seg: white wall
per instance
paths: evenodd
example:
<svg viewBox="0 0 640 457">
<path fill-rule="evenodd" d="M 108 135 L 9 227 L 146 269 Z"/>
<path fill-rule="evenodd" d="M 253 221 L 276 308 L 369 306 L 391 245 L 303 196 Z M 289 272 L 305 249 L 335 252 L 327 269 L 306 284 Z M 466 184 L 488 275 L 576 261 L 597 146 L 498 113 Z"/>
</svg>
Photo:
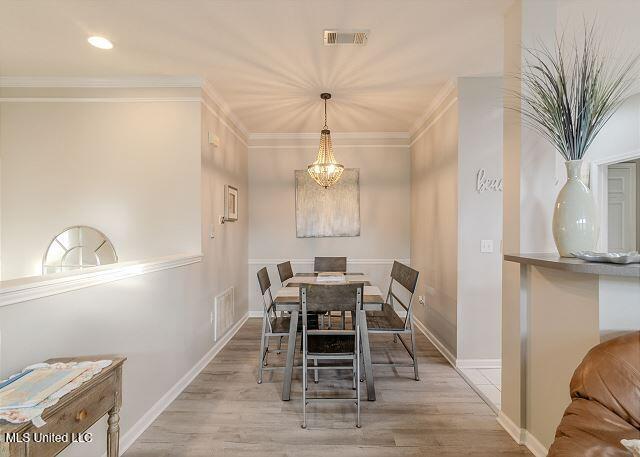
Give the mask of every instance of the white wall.
<svg viewBox="0 0 640 457">
<path fill-rule="evenodd" d="M 204 256 L 201 262 L 140 275 L 77 290 L 0 307 L 0 379 L 28 365 L 51 357 L 117 353 L 127 356 L 123 379 L 123 405 L 121 413 L 121 442 L 126 445 L 144 428 L 144 415 L 214 348 L 214 334 L 210 318 L 215 296 L 231 286 L 236 290 L 236 323 L 247 314 L 246 286 L 248 217 L 246 212 L 248 195 L 246 138 L 206 95 L 199 92 L 193 104 L 195 125 L 176 120 L 176 110 L 164 109 L 164 102 L 154 101 L 155 125 L 170 131 L 178 129 L 195 133 L 195 174 L 186 172 L 181 163 L 187 158 L 173 157 L 173 176 L 167 176 L 174 192 L 181 193 L 177 187 L 197 188 L 187 201 L 175 202 L 170 195 L 164 195 L 171 207 L 196 203 L 197 229 L 196 238 L 197 250 L 201 244 Z M 240 219 L 237 223 L 213 226 L 215 238 L 209 238 L 209 222 L 221 212 L 225 184 L 235 184 L 240 192 Z M 91 428 L 95 441 L 89 445 L 73 445 L 61 454 L 67 457 L 102 457 L 106 447 L 104 418 Z M 144 193 L 157 179 L 155 167 L 150 163 L 141 186 L 129 192 Z M 128 122 L 111 135 L 127 138 L 139 131 L 137 123 Z M 138 103 L 123 103 L 116 108 L 109 104 L 104 111 L 109 120 L 113 110 L 139 112 Z M 221 147 L 214 149 L 205 143 L 208 130 L 214 131 L 221 139 Z M 106 192 L 96 192 L 94 201 L 98 207 L 113 198 Z M 113 238 L 118 240 L 127 227 L 114 226 Z M 143 163 L 153 162 L 153 151 L 148 151 Z M 69 142 L 83 136 L 81 131 L 76 135 L 69 134 Z M 155 132 L 160 138 L 170 136 L 170 132 Z M 112 168 L 114 180 L 122 170 Z M 115 204 L 129 197 L 120 195 Z M 145 136 L 141 140 L 156 141 Z M 173 234 L 165 240 L 173 242 Z M 85 165 L 80 171 L 90 171 Z"/>
<path fill-rule="evenodd" d="M 415 315 L 455 358 L 457 349 L 458 217 L 458 105 L 457 92 L 453 90 L 433 114 L 413 136 L 411 142 L 411 253 L 412 265 L 421 272 L 416 293 L 427 298 L 425 306 L 415 305 Z"/>
<path fill-rule="evenodd" d="M 196 253 L 200 251 L 200 142 L 200 106 L 197 100 L 192 102 L 152 102 L 142 103 L 46 101 L 35 103 L 18 100 L 0 104 L 1 215 L 2 237 L 1 244 L 2 280 L 41 274 L 42 258 L 51 240 L 65 228 L 74 225 L 90 225 L 104 232 L 113 243 L 121 262 L 181 253 Z"/>
<path fill-rule="evenodd" d="M 502 78 L 487 77 L 458 78 L 459 120 L 458 170 L 458 335 L 457 359 L 460 366 L 473 361 L 476 366 L 481 363 L 487 366 L 499 366 L 501 355 L 501 290 L 502 192 L 489 190 L 479 194 L 476 189 L 477 174 L 480 169 L 485 169 L 487 178 L 502 179 L 502 103 L 503 85 Z M 481 240 L 493 240 L 494 249 L 493 253 L 480 253 Z"/>
<path fill-rule="evenodd" d="M 316 157 L 320 133 L 311 135 L 258 135 L 252 139 L 249 149 L 249 177 L 251 198 L 249 204 L 250 231 L 249 238 L 249 272 L 250 310 L 262 310 L 255 272 L 268 265 L 272 283 L 279 285 L 279 278 L 275 266 L 279 261 L 292 260 L 294 271 L 311 271 L 313 256 L 347 256 L 350 261 L 349 270 L 370 273 L 376 285 L 387 287 L 392 260 L 409 261 L 409 247 L 410 162 L 407 140 L 400 135 L 366 135 L 362 137 L 333 134 L 334 152 L 337 158 L 346 168 L 360 168 L 360 201 L 361 235 L 356 237 L 316 238 L 296 238 L 295 219 L 295 193 L 294 170 L 305 169 Z"/>
</svg>

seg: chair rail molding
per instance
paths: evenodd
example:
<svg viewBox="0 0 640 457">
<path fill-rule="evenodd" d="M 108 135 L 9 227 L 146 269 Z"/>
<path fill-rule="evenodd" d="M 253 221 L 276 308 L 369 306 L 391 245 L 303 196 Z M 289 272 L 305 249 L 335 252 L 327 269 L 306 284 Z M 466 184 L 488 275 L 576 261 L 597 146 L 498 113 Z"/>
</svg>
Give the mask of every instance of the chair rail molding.
<svg viewBox="0 0 640 457">
<path fill-rule="evenodd" d="M 391 264 L 396 261 L 409 265 L 410 263 L 410 258 L 396 258 L 374 259 L 364 259 L 348 258 L 346 263 L 356 265 L 368 265 Z M 248 261 L 249 265 L 268 265 L 281 263 L 289 260 L 292 264 L 314 264 L 314 258 L 302 259 L 283 259 L 249 259 Z"/>
<path fill-rule="evenodd" d="M 0 307 L 10 305 L 93 286 L 168 269 L 182 267 L 202 261 L 203 254 L 190 254 L 188 255 L 175 255 L 140 261 L 118 263 L 71 272 L 46 276 L 36 276 L 0 282 Z"/>
</svg>

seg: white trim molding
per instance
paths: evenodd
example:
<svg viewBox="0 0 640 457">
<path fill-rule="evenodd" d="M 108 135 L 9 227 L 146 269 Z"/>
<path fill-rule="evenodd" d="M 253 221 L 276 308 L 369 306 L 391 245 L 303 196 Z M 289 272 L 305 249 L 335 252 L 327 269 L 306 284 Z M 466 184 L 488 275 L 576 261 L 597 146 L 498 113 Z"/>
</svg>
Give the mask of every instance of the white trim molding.
<svg viewBox="0 0 640 457">
<path fill-rule="evenodd" d="M 203 254 L 193 254 L 191 255 L 176 255 L 141 261 L 126 262 L 89 268 L 73 272 L 43 276 L 37 276 L 0 282 L 0 307 L 72 291 L 150 273 L 184 266 L 201 262 Z"/>
<path fill-rule="evenodd" d="M 394 148 L 409 149 L 409 144 L 336 144 L 331 146 L 334 149 L 365 148 L 370 149 L 376 149 L 380 148 L 389 149 Z M 318 147 L 317 144 L 310 144 L 308 145 L 249 145 L 248 149 L 295 149 L 300 150 L 306 148 L 313 149 Z"/>
<path fill-rule="evenodd" d="M 248 319 L 249 315 L 245 314 L 219 341 L 215 343 L 213 347 L 170 389 L 129 429 L 123 435 L 120 441 L 120 451 L 122 455 L 136 440 L 154 421 L 179 395 L 218 354 L 228 343 L 235 335 Z M 102 457 L 107 457 L 105 452 Z"/>
<path fill-rule="evenodd" d="M 443 356 L 452 366 L 457 372 L 456 361 L 456 357 L 425 325 L 418 319 L 414 316 L 412 320 L 418 330 L 423 333 L 426 338 L 430 341 Z"/>
<path fill-rule="evenodd" d="M 140 103 L 163 102 L 202 102 L 202 98 L 198 97 L 164 97 L 161 96 L 157 97 L 4 97 L 0 98 L 0 103 Z"/>
<path fill-rule="evenodd" d="M 249 138 L 249 134 L 248 130 L 242 121 L 237 117 L 224 99 L 209 81 L 205 80 L 201 82 L 201 87 L 204 93 L 217 105 L 224 116 L 243 134 L 245 138 Z"/>
<path fill-rule="evenodd" d="M 358 265 L 369 265 L 392 264 L 396 260 L 407 265 L 410 265 L 410 258 L 388 259 L 355 259 L 347 258 L 347 264 Z M 289 261 L 293 264 L 314 264 L 314 258 L 310 258 L 308 259 L 248 259 L 248 265 L 265 265 L 276 264 Z"/>
<path fill-rule="evenodd" d="M 198 88 L 213 101 L 219 110 L 213 109 L 203 97 L 76 97 L 27 97 L 21 96 L 0 98 L 0 102 L 6 103 L 31 102 L 156 102 L 160 101 L 191 102 L 197 101 L 202 103 L 220 119 L 223 115 L 234 127 L 225 124 L 231 130 L 236 129 L 245 137 L 241 140 L 246 145 L 246 139 L 249 135 L 248 130 L 239 118 L 235 115 L 221 95 L 217 92 L 209 81 L 195 76 L 180 77 L 168 76 L 144 77 L 123 77 L 103 78 L 69 77 L 0 76 L 0 87 L 13 88 L 78 88 L 82 89 L 143 88 Z"/>
<path fill-rule="evenodd" d="M 502 359 L 462 359 L 458 358 L 456 362 L 456 367 L 463 369 L 500 369 L 502 365 Z"/>
<path fill-rule="evenodd" d="M 548 450 L 536 437 L 526 430 L 521 428 L 516 424 L 502 411 L 500 411 L 497 417 L 497 421 L 503 428 L 514 440 L 517 444 L 526 446 L 532 453 L 536 457 L 546 457 L 548 453 Z"/>
<path fill-rule="evenodd" d="M 503 428 L 514 440 L 517 444 L 522 445 L 525 443 L 525 431 L 513 422 L 509 417 L 505 415 L 503 411 L 499 411 L 497 418 L 496 417 L 497 421 Z"/>
<path fill-rule="evenodd" d="M 200 88 L 203 84 L 203 80 L 198 77 L 178 77 L 168 76 L 146 77 L 124 77 L 104 78 L 72 77 L 0 76 L 0 87 L 21 88 L 155 88 Z"/>
<path fill-rule="evenodd" d="M 589 185 L 594 195 L 599 212 L 600 220 L 604 221 L 608 221 L 608 166 L 614 164 L 640 158 L 640 149 L 635 149 L 614 156 L 610 156 L 603 159 L 597 159 L 590 162 L 589 175 Z M 599 238 L 598 249 L 602 251 L 607 251 L 608 239 L 608 229 L 607 224 L 601 224 Z"/>
<path fill-rule="evenodd" d="M 369 140 L 373 139 L 378 140 L 382 139 L 409 140 L 410 136 L 409 132 L 336 132 L 331 134 L 333 140 Z M 249 135 L 249 141 L 272 140 L 318 140 L 319 136 L 318 132 L 308 133 L 253 133 Z"/>
<path fill-rule="evenodd" d="M 424 128 L 419 129 L 419 133 L 411 139 L 410 146 L 411 146 L 417 142 L 424 134 L 430 130 L 432 126 L 436 124 L 444 114 L 446 114 L 450 108 L 456 104 L 458 100 L 458 97 L 454 97 L 453 99 L 436 114 Z"/>
<path fill-rule="evenodd" d="M 423 114 L 416 120 L 409 131 L 410 137 L 413 136 L 420 131 L 426 122 L 438 111 L 445 101 L 457 88 L 456 80 L 447 80 L 445 83 L 435 96 L 430 104 Z"/>
</svg>

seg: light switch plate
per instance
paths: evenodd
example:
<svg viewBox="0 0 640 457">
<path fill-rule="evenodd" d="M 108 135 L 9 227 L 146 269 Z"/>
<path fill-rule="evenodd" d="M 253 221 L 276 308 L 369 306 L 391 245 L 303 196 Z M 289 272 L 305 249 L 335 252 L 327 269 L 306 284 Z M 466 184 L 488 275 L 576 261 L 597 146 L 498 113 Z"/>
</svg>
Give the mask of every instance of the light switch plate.
<svg viewBox="0 0 640 457">
<path fill-rule="evenodd" d="M 493 246 L 493 240 L 481 240 L 481 253 L 492 253 L 494 249 Z"/>
</svg>

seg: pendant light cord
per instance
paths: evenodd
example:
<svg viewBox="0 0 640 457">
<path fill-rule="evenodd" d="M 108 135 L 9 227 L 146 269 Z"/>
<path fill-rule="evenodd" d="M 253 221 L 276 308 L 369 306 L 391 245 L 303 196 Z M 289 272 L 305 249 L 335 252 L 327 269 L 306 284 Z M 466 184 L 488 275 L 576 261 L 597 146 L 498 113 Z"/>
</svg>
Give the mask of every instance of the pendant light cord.
<svg viewBox="0 0 640 457">
<path fill-rule="evenodd" d="M 324 128 L 327 129 L 327 101 L 328 100 L 324 99 Z"/>
</svg>

